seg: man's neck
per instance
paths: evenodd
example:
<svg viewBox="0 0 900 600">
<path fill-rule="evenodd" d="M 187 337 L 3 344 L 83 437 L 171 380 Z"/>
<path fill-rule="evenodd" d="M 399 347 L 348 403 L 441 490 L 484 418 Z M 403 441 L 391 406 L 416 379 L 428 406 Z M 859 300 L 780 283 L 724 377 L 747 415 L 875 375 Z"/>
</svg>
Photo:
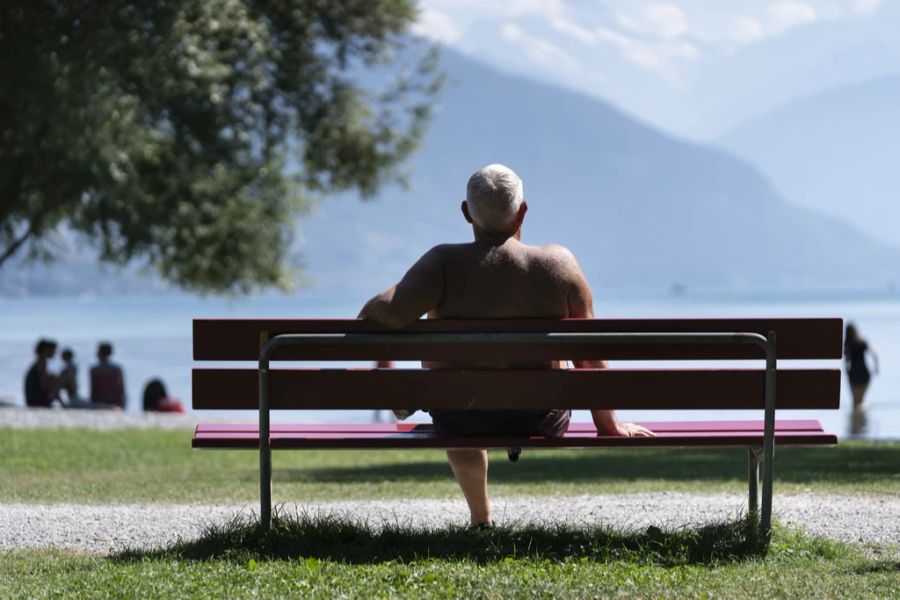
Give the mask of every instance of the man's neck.
<svg viewBox="0 0 900 600">
<path fill-rule="evenodd" d="M 512 233 L 504 232 L 488 232 L 482 231 L 475 227 L 473 227 L 474 240 L 477 242 L 484 242 L 501 245 L 511 238 L 513 238 L 520 242 L 521 236 L 521 227 Z"/>
</svg>

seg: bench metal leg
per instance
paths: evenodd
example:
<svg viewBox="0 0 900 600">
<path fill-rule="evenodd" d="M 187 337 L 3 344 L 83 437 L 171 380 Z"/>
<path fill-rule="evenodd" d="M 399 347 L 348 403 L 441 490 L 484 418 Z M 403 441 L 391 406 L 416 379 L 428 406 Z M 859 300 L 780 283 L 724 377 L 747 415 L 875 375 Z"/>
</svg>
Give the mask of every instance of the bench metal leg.
<svg viewBox="0 0 900 600">
<path fill-rule="evenodd" d="M 758 494 L 759 472 L 759 460 L 762 448 L 748 448 L 748 479 L 749 501 L 749 514 L 755 519 L 759 519 L 759 503 Z"/>
<path fill-rule="evenodd" d="M 272 474 L 270 436 L 270 421 L 268 385 L 268 360 L 261 359 L 259 373 L 259 467 L 260 489 L 260 527 L 264 532 L 271 528 L 271 478 Z"/>
<path fill-rule="evenodd" d="M 776 394 L 777 356 L 775 349 L 775 332 L 769 331 L 767 337 L 768 342 L 765 381 L 765 400 L 762 486 L 762 505 L 760 523 L 760 531 L 763 536 L 769 538 L 771 531 L 773 483 L 774 440 Z"/>
</svg>

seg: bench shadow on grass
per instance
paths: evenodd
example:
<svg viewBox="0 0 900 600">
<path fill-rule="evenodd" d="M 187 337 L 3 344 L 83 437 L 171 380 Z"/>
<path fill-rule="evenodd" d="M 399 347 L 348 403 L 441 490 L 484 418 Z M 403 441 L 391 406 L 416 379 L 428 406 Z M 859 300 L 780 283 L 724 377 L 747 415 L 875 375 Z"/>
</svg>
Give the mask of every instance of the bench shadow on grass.
<svg viewBox="0 0 900 600">
<path fill-rule="evenodd" d="M 463 560 L 488 563 L 510 558 L 529 558 L 554 560 L 581 559 L 601 561 L 630 560 L 667 566 L 735 562 L 762 556 L 767 552 L 753 520 L 747 518 L 665 532 L 653 526 L 642 532 L 618 532 L 602 527 L 582 528 L 565 525 L 535 525 L 478 530 L 460 527 L 424 529 L 392 524 L 372 527 L 364 523 L 337 516 L 312 516 L 302 513 L 295 515 L 277 514 L 270 532 L 262 533 L 251 519 L 238 517 L 223 525 L 210 526 L 197 540 L 179 542 L 165 549 L 146 551 L 131 550 L 112 556 L 111 560 L 119 562 L 137 562 L 147 559 L 208 561 L 223 559 L 245 564 L 249 559 L 280 560 L 315 559 L 357 564 L 362 563 L 407 562 L 426 559 Z"/>
<path fill-rule="evenodd" d="M 745 478 L 747 455 L 746 450 L 659 450 L 655 449 L 551 452 L 526 448 L 519 463 L 510 463 L 499 453 L 492 454 L 491 475 L 497 481 L 509 482 L 560 481 L 572 482 L 633 481 L 642 479 L 726 481 Z M 884 481 L 900 472 L 900 444 L 867 444 L 819 448 L 779 448 L 776 463 L 778 481 L 802 484 L 822 481 L 839 484 L 848 484 Z M 361 483 L 397 480 L 444 481 L 449 475 L 449 467 L 437 450 L 433 461 L 424 461 L 291 469 L 279 468 L 274 472 L 276 480 L 282 482 L 309 481 L 339 483 Z"/>
</svg>

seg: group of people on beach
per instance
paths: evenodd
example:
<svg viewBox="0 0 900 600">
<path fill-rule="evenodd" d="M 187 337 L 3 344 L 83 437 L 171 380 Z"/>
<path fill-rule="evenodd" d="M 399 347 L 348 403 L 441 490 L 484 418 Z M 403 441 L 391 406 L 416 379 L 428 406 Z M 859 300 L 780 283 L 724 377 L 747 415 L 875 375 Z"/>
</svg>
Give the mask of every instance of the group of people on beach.
<svg viewBox="0 0 900 600">
<path fill-rule="evenodd" d="M 123 372 L 121 367 L 110 360 L 114 350 L 110 342 L 102 342 L 98 344 L 97 355 L 98 363 L 90 369 L 90 391 L 89 400 L 80 396 L 78 389 L 77 367 L 74 353 L 69 347 L 62 350 L 61 357 L 64 363 L 62 368 L 57 374 L 50 371 L 49 362 L 56 354 L 58 344 L 53 340 L 40 338 L 35 347 L 35 361 L 25 375 L 25 395 L 26 405 L 30 407 L 51 407 L 56 403 L 68 408 L 90 408 L 120 410 L 125 408 L 126 398 Z"/>
<path fill-rule="evenodd" d="M 90 393 L 86 399 L 79 394 L 77 370 L 74 351 L 70 348 L 64 348 L 61 353 L 63 368 L 54 374 L 50 369 L 49 362 L 55 357 L 58 346 L 56 340 L 40 339 L 35 346 L 35 360 L 26 373 L 24 383 L 26 406 L 50 408 L 57 404 L 64 408 L 122 410 L 126 409 L 126 394 L 123 368 L 112 361 L 113 347 L 110 342 L 99 342 L 97 349 L 97 362 L 90 370 Z M 169 396 L 163 383 L 157 378 L 147 383 L 144 390 L 143 407 L 144 411 L 173 412 L 185 412 L 185 407 L 181 402 Z"/>
</svg>

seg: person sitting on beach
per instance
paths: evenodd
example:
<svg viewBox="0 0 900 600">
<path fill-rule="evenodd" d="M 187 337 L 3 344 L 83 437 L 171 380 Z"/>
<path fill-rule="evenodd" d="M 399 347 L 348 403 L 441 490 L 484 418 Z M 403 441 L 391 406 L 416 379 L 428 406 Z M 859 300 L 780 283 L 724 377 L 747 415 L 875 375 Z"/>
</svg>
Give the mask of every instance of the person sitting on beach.
<svg viewBox="0 0 900 600">
<path fill-rule="evenodd" d="M 400 327 L 416 320 L 425 313 L 430 318 L 591 318 L 593 314 L 591 289 L 573 254 L 561 245 L 531 246 L 521 243 L 521 229 L 527 209 L 521 179 L 507 166 L 492 164 L 478 171 L 468 181 L 466 198 L 461 207 L 464 218 L 473 227 L 474 242 L 438 245 L 425 253 L 396 285 L 370 299 L 358 316 L 392 327 Z M 531 411 L 497 411 L 431 410 L 432 420 L 437 430 L 455 435 L 562 436 L 568 427 L 570 416 L 569 410 Z M 487 487 L 488 457 L 484 449 L 456 449 L 446 451 L 450 465 L 468 504 L 472 525 L 490 526 L 492 519 Z M 652 436 L 652 432 L 636 424 L 620 422 L 611 410 L 595 410 L 591 412 L 599 435 Z M 606 362 L 601 360 L 583 360 L 574 362 L 578 368 L 606 368 Z M 536 368 L 533 363 L 523 364 L 505 362 L 489 365 L 501 368 Z M 453 362 L 453 368 L 483 368 L 485 364 Z M 447 368 L 448 363 L 422 362 L 425 368 Z M 562 361 L 553 361 L 537 368 L 563 368 Z"/>
<path fill-rule="evenodd" d="M 51 373 L 48 368 L 48 362 L 55 354 L 58 345 L 53 340 L 40 339 L 35 346 L 36 359 L 27 372 L 24 381 L 25 400 L 28 407 L 51 407 L 59 392 L 60 381 L 58 376 Z"/>
<path fill-rule="evenodd" d="M 65 348 L 61 353 L 61 357 L 63 361 L 64 365 L 58 376 L 59 382 L 60 401 L 62 402 L 61 394 L 65 391 L 67 398 L 67 402 L 63 402 L 64 405 L 72 406 L 78 404 L 80 400 L 78 396 L 77 367 L 74 361 L 74 352 L 69 348 Z"/>
<path fill-rule="evenodd" d="M 90 372 L 91 394 L 90 399 L 91 403 L 115 406 L 124 409 L 126 404 L 126 400 L 123 371 L 121 367 L 109 360 L 114 350 L 110 342 L 101 342 L 98 346 L 97 355 L 99 363 L 92 367 Z"/>
<path fill-rule="evenodd" d="M 147 383 L 144 389 L 143 396 L 143 410 L 146 412 L 164 412 L 185 413 L 186 409 L 183 403 L 176 398 L 170 397 L 163 383 L 160 379 L 153 379 Z"/>
<path fill-rule="evenodd" d="M 62 350 L 61 357 L 64 363 L 64 367 L 58 376 L 59 384 L 59 389 L 57 398 L 64 408 L 69 409 L 99 409 L 117 410 L 121 409 L 117 405 L 90 402 L 80 397 L 78 392 L 77 366 L 74 360 L 74 352 L 69 348 Z M 65 401 L 62 396 L 63 390 L 66 394 Z"/>
</svg>

